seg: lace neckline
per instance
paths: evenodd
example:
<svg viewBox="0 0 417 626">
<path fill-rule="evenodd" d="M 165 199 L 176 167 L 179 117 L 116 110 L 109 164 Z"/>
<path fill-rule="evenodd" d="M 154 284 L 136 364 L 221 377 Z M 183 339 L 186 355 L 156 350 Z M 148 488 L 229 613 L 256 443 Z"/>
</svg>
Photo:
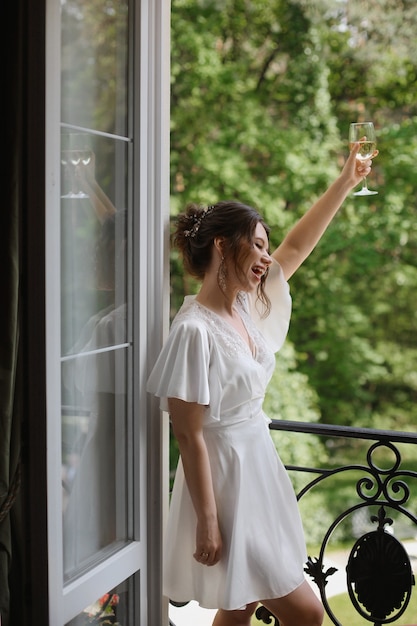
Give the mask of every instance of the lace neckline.
<svg viewBox="0 0 417 626">
<path fill-rule="evenodd" d="M 194 305 L 208 314 L 218 322 L 221 324 L 222 328 L 226 330 L 226 332 L 238 338 L 241 345 L 245 347 L 245 351 L 252 356 L 253 360 L 257 360 L 258 352 L 258 347 L 249 327 L 248 320 L 250 317 L 247 313 L 241 299 L 237 298 L 234 308 L 238 314 L 247 336 L 247 341 L 243 336 L 235 327 L 217 312 L 196 300 L 196 296 L 190 296 Z"/>
</svg>

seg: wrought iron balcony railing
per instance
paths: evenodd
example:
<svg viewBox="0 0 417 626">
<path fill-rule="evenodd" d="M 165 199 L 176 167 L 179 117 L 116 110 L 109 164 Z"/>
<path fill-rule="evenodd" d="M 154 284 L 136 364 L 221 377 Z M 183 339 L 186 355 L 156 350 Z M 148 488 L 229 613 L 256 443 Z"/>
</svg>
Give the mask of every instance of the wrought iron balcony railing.
<svg viewBox="0 0 417 626">
<path fill-rule="evenodd" d="M 308 467 L 301 465 L 286 465 L 289 472 L 303 478 L 303 485 L 298 490 L 297 499 L 303 502 L 303 511 L 308 511 L 308 497 L 325 488 L 329 482 L 344 479 L 350 490 L 349 497 L 343 498 L 332 513 L 327 525 L 320 529 L 320 537 L 317 554 L 310 556 L 304 569 L 317 586 L 326 612 L 331 622 L 337 626 L 345 626 L 334 612 L 329 601 L 327 586 L 339 568 L 328 566 L 328 551 L 341 527 L 351 529 L 343 536 L 346 558 L 344 569 L 344 585 L 348 593 L 353 610 L 369 623 L 378 626 L 398 622 L 409 605 L 415 583 L 410 557 L 401 541 L 401 533 L 397 529 L 405 528 L 408 536 L 417 537 L 417 470 L 417 448 L 408 448 L 417 444 L 417 433 L 379 430 L 287 421 L 274 420 L 270 426 L 272 430 L 306 434 L 326 439 L 326 443 L 343 440 L 358 440 L 363 444 L 355 452 L 355 463 L 338 462 L 328 467 Z M 279 626 L 279 621 L 260 604 L 255 614 L 260 622 Z M 407 458 L 415 457 L 416 463 L 408 468 L 403 459 L 405 449 L 411 451 Z M 365 521 L 359 531 L 357 521 L 358 517 Z"/>
</svg>

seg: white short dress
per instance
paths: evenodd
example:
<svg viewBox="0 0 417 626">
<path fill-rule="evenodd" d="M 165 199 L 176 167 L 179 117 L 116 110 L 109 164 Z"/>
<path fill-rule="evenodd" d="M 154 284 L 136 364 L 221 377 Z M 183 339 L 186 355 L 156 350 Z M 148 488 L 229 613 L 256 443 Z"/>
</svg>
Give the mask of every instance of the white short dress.
<svg viewBox="0 0 417 626">
<path fill-rule="evenodd" d="M 262 411 L 264 395 L 275 365 L 274 352 L 280 349 L 287 333 L 291 310 L 289 289 L 279 265 L 274 261 L 267 279 L 267 292 L 272 304 L 270 316 L 263 319 L 249 295 L 242 293 L 236 305 L 253 343 L 254 354 L 237 331 L 218 315 L 197 302 L 194 296 L 187 296 L 172 325 L 169 336 L 148 381 L 148 391 L 161 398 L 161 410 L 168 410 L 167 398 L 172 397 L 205 405 L 204 434 L 210 458 L 213 483 L 223 543 L 223 554 L 219 563 L 210 567 L 198 563 L 194 558 L 196 530 L 196 517 L 180 459 L 176 473 L 164 546 L 164 592 L 171 600 L 182 602 L 195 600 L 204 608 L 241 609 L 251 602 L 285 596 L 298 587 L 304 580 L 303 568 L 307 557 L 303 529 L 293 488 L 286 471 L 277 453 L 269 432 L 269 420 Z"/>
</svg>

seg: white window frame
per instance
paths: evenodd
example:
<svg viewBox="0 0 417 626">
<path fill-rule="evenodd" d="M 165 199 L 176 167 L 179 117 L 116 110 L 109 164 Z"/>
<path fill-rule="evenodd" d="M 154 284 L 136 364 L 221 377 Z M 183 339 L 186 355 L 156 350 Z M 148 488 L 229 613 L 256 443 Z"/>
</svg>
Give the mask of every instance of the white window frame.
<svg viewBox="0 0 417 626">
<path fill-rule="evenodd" d="M 161 595 L 161 569 L 160 564 L 163 522 L 168 500 L 168 430 L 166 422 L 161 421 L 156 403 L 146 395 L 145 384 L 150 367 L 163 340 L 168 324 L 169 300 L 169 159 L 170 3 L 166 0 L 136 0 L 135 74 L 141 77 L 131 95 L 130 108 L 137 107 L 135 128 L 133 165 L 138 164 L 133 202 L 140 209 L 134 219 L 134 280 L 137 287 L 133 303 L 135 313 L 134 380 L 129 383 L 136 391 L 134 395 L 134 479 L 140 482 L 134 486 L 136 522 L 133 541 L 83 575 L 66 585 L 63 580 L 61 460 L 60 333 L 60 224 L 59 220 L 60 188 L 60 0 L 46 0 L 46 169 L 45 174 L 46 206 L 46 296 L 47 448 L 49 625 L 62 626 L 103 593 L 138 572 L 135 603 L 141 626 L 168 623 L 167 606 Z"/>
</svg>

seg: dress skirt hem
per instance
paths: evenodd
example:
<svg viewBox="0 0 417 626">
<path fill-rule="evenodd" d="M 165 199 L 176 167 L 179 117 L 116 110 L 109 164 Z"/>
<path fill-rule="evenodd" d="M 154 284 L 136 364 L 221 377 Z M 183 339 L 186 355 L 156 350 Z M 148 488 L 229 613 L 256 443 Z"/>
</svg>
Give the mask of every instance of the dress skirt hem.
<svg viewBox="0 0 417 626">
<path fill-rule="evenodd" d="M 265 601 L 283 598 L 287 597 L 289 595 L 298 589 L 305 581 L 305 577 L 304 579 L 293 588 L 289 591 L 283 595 L 268 595 L 268 597 L 263 597 L 262 599 L 256 598 L 251 598 L 247 600 L 246 604 L 239 606 L 223 607 L 225 606 L 214 606 L 210 603 L 201 602 L 197 599 L 191 598 L 187 600 L 183 600 L 172 598 L 168 595 L 169 601 L 180 604 L 187 604 L 192 601 L 197 602 L 200 608 L 208 610 L 221 610 L 230 611 L 241 610 L 245 610 L 247 605 L 257 601 L 260 605 Z"/>
</svg>

